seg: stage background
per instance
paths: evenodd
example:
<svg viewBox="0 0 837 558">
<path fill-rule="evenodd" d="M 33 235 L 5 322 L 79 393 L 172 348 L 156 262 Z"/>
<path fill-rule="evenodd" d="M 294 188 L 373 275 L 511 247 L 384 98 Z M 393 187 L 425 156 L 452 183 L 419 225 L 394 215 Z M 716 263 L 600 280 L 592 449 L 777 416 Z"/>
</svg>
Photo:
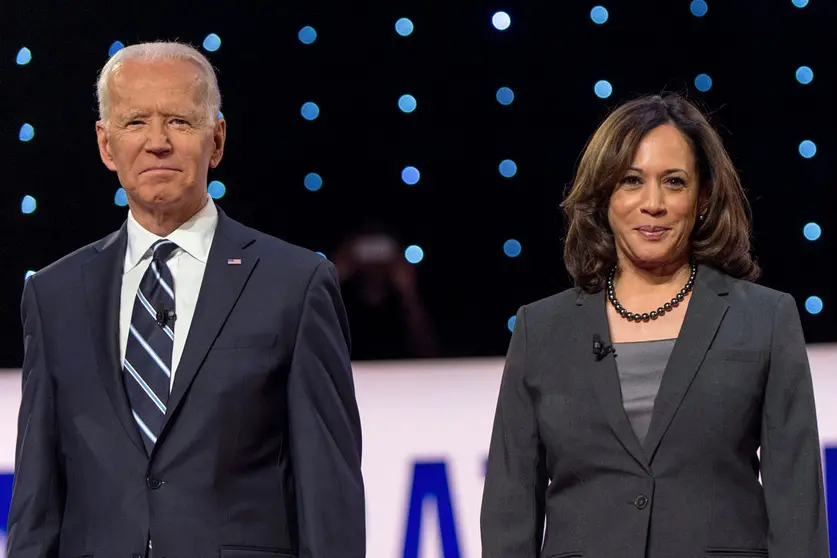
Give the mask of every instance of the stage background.
<svg viewBox="0 0 837 558">
<path fill-rule="evenodd" d="M 485 461 L 503 364 L 502 358 L 462 360 L 355 364 L 355 379 L 364 435 L 363 467 L 367 498 L 368 558 L 478 558 L 480 554 L 479 517 Z M 837 389 L 837 344 L 809 346 L 826 475 L 831 523 L 837 518 L 837 406 L 833 403 Z M 5 517 L 10 494 L 20 377 L 17 371 L 0 372 L 0 473 L 6 472 L 0 478 L 0 516 Z"/>
</svg>

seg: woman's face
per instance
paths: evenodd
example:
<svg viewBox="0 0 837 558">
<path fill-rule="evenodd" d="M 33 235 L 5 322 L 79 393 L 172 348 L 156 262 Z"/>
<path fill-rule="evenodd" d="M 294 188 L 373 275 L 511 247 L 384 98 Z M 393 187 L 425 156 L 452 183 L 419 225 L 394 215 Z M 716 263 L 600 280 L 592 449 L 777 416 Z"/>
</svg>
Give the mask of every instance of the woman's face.
<svg viewBox="0 0 837 558">
<path fill-rule="evenodd" d="M 630 167 L 618 182 L 611 196 L 608 209 L 608 220 L 615 237 L 618 259 L 622 262 L 628 260 L 638 267 L 647 269 L 677 262 L 688 257 L 691 235 L 697 215 L 699 181 L 694 154 L 687 140 L 675 126 L 666 123 L 649 132 L 640 142 Z"/>
</svg>

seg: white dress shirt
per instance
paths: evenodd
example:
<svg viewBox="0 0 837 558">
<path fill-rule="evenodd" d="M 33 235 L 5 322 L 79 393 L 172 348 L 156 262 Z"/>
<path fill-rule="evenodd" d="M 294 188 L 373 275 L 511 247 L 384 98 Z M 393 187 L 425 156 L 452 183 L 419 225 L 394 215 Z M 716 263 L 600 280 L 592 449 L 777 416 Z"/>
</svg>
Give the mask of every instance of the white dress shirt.
<svg viewBox="0 0 837 558">
<path fill-rule="evenodd" d="M 193 317 L 218 219 L 217 207 L 208 195 L 207 202 L 201 210 L 167 237 L 178 246 L 167 261 L 174 282 L 176 319 L 174 326 L 173 352 L 171 366 L 171 389 Z M 136 294 L 143 276 L 151 262 L 151 246 L 161 238 L 143 228 L 129 211 L 127 226 L 128 237 L 124 265 L 120 309 L 120 363 L 124 361 L 131 320 Z"/>
</svg>

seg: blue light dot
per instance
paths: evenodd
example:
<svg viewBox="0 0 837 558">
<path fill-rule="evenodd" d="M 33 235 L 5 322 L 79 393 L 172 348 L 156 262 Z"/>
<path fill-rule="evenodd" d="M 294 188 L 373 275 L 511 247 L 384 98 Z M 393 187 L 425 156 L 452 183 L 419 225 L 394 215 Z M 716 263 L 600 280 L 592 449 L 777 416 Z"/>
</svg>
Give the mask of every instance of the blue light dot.
<svg viewBox="0 0 837 558">
<path fill-rule="evenodd" d="M 810 140 L 803 140 L 799 145 L 799 152 L 801 156 L 808 159 L 812 158 L 816 154 L 817 150 L 816 144 Z"/>
<path fill-rule="evenodd" d="M 306 189 L 313 192 L 321 189 L 323 181 L 320 175 L 316 173 L 308 173 L 304 178 L 304 185 Z"/>
<path fill-rule="evenodd" d="M 492 17 L 492 22 L 495 28 L 502 31 L 508 29 L 511 23 L 510 17 L 507 13 L 502 11 L 497 11 Z"/>
<path fill-rule="evenodd" d="M 310 121 L 316 119 L 319 115 L 320 110 L 317 104 L 309 101 L 310 102 L 306 102 L 302 105 L 301 112 L 303 118 Z"/>
<path fill-rule="evenodd" d="M 21 204 L 21 212 L 24 214 L 32 214 L 37 208 L 37 202 L 35 198 L 31 195 L 27 195 L 23 197 Z"/>
<path fill-rule="evenodd" d="M 221 44 L 221 40 L 219 36 L 215 33 L 211 33 L 207 35 L 203 42 L 203 48 L 210 52 L 215 52 L 220 48 Z"/>
<path fill-rule="evenodd" d="M 695 79 L 694 83 L 696 88 L 701 92 L 705 92 L 710 90 L 712 86 L 712 80 L 710 76 L 706 74 L 699 74 Z"/>
<path fill-rule="evenodd" d="M 503 248 L 505 255 L 511 258 L 514 258 L 520 255 L 522 248 L 521 243 L 514 239 L 508 239 L 504 244 Z"/>
<path fill-rule="evenodd" d="M 413 264 L 417 264 L 423 260 L 424 254 L 422 248 L 416 245 L 412 245 L 407 247 L 404 253 L 406 259 L 409 263 Z"/>
<path fill-rule="evenodd" d="M 35 274 L 35 271 L 33 270 L 27 270 L 25 274 L 24 280 L 26 280 L 28 279 Z"/>
<path fill-rule="evenodd" d="M 517 166 L 515 162 L 509 159 L 507 159 L 502 161 L 499 165 L 499 171 L 501 175 L 507 178 L 513 177 L 517 171 Z"/>
<path fill-rule="evenodd" d="M 35 131 L 33 125 L 26 123 L 22 125 L 22 126 L 19 132 L 19 139 L 23 142 L 27 142 L 33 139 L 35 135 Z"/>
<path fill-rule="evenodd" d="M 592 21 L 597 24 L 603 24 L 608 20 L 609 14 L 606 8 L 602 6 L 596 6 L 590 11 L 590 16 Z"/>
<path fill-rule="evenodd" d="M 613 91 L 612 85 L 608 81 L 604 80 L 599 80 L 594 86 L 594 92 L 598 98 L 606 98 L 610 97 Z"/>
<path fill-rule="evenodd" d="M 315 252 L 324 259 L 326 259 L 326 255 L 322 252 Z"/>
<path fill-rule="evenodd" d="M 217 117 L 219 120 L 224 118 L 223 112 L 219 111 Z"/>
<path fill-rule="evenodd" d="M 507 323 L 507 327 L 510 332 L 513 332 L 516 322 L 516 316 L 512 316 L 508 319 Z"/>
<path fill-rule="evenodd" d="M 496 98 L 498 102 L 502 105 L 509 105 L 513 102 L 514 98 L 514 94 L 512 90 L 508 87 L 500 87 L 496 93 Z"/>
<path fill-rule="evenodd" d="M 806 299 L 805 303 L 805 307 L 808 312 L 813 315 L 819 314 L 823 309 L 823 302 L 821 298 L 817 296 L 811 296 Z"/>
<path fill-rule="evenodd" d="M 821 227 L 816 223 L 812 222 L 805 225 L 803 229 L 803 233 L 806 239 L 813 241 L 818 240 L 820 237 L 822 232 Z"/>
<path fill-rule="evenodd" d="M 797 7 L 798 8 L 803 8 L 807 6 L 809 2 L 809 0 L 792 0 L 793 5 Z"/>
<path fill-rule="evenodd" d="M 116 206 L 123 207 L 127 206 L 128 202 L 127 195 L 124 188 L 119 187 L 114 196 L 114 202 Z"/>
<path fill-rule="evenodd" d="M 404 37 L 409 36 L 414 30 L 414 24 L 410 19 L 406 18 L 401 18 L 396 21 L 395 27 L 396 31 L 399 35 Z"/>
<path fill-rule="evenodd" d="M 110 46 L 108 52 L 108 56 L 113 56 L 115 53 L 124 48 L 124 44 L 122 42 L 118 41 L 114 41 Z"/>
<path fill-rule="evenodd" d="M 401 177 L 404 182 L 409 185 L 414 185 L 419 182 L 420 178 L 420 172 L 416 167 L 412 166 L 408 166 L 403 169 L 401 173 Z"/>
<path fill-rule="evenodd" d="M 304 44 L 308 45 L 313 43 L 317 39 L 317 34 L 314 28 L 310 26 L 305 26 L 299 31 L 298 36 L 299 40 Z"/>
<path fill-rule="evenodd" d="M 707 3 L 703 0 L 693 0 L 690 5 L 690 9 L 692 14 L 698 17 L 703 17 L 707 13 L 708 9 Z"/>
<path fill-rule="evenodd" d="M 808 85 L 813 80 L 814 76 L 813 72 L 811 68 L 807 66 L 800 66 L 796 71 L 796 78 L 799 83 Z"/>
<path fill-rule="evenodd" d="M 402 112 L 409 113 L 413 112 L 417 107 L 417 102 L 414 96 L 409 94 L 405 94 L 400 97 L 398 101 L 398 105 Z"/>
<path fill-rule="evenodd" d="M 32 59 L 32 55 L 30 49 L 23 47 L 18 52 L 16 58 L 16 63 L 21 66 L 29 63 Z"/>
<path fill-rule="evenodd" d="M 208 185 L 207 190 L 210 196 L 214 199 L 220 199 L 225 195 L 226 191 L 226 186 L 222 182 L 217 180 L 212 180 Z"/>
</svg>

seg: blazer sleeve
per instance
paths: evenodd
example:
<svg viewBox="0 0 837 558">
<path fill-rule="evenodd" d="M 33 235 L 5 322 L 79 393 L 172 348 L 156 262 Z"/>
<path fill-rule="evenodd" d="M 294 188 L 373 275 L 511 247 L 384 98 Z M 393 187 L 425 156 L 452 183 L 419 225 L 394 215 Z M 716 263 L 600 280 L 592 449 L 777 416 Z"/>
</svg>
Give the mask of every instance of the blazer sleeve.
<svg viewBox="0 0 837 558">
<path fill-rule="evenodd" d="M 25 284 L 21 307 L 21 316 L 24 333 L 24 359 L 22 371 L 22 398 L 19 413 L 15 460 L 15 472 L 8 527 L 7 558 L 49 558 L 58 556 L 60 531 L 64 502 L 64 487 L 63 476 L 58 461 L 58 439 L 56 418 L 54 384 L 46 365 L 40 315 L 34 284 L 34 278 L 30 278 Z"/>
<path fill-rule="evenodd" d="M 527 363 L 527 341 L 525 307 L 518 311 L 505 363 L 491 437 L 482 502 L 480 522 L 483 558 L 537 558 L 540 554 L 543 538 L 547 479 L 544 450 L 540 441 L 534 404 L 525 382 Z"/>
<path fill-rule="evenodd" d="M 770 557 L 789 558 L 825 558 L 829 557 L 820 445 L 812 382 L 804 337 L 797 308 L 793 298 L 786 294 L 781 297 L 775 310 L 769 370 L 765 393 L 761 438 L 761 472 L 768 517 L 768 552 Z"/>
<path fill-rule="evenodd" d="M 365 498 L 361 467 L 361 426 L 354 388 L 349 351 L 349 335 L 348 324 L 333 264 L 323 259 L 314 272 L 303 302 L 289 378 L 290 447 L 296 487 L 300 558 L 363 558 L 365 554 Z"/>
</svg>

